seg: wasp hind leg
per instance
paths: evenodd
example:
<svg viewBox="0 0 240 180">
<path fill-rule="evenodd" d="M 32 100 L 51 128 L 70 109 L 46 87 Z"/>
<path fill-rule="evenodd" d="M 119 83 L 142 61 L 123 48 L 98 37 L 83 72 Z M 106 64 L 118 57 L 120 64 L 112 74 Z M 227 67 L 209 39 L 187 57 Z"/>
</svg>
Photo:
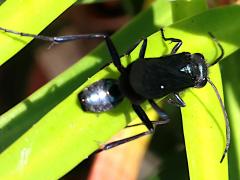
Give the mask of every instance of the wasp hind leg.
<svg viewBox="0 0 240 180">
<path fill-rule="evenodd" d="M 185 103 L 180 96 L 179 93 L 173 93 L 173 97 L 168 99 L 167 101 L 169 105 L 170 104 L 173 105 L 177 107 L 184 107 L 187 105 Z"/>
<path fill-rule="evenodd" d="M 163 120 L 150 121 L 148 117 L 144 111 L 139 105 L 134 105 L 133 103 L 133 108 L 139 117 L 143 122 L 144 123 L 135 124 L 127 126 L 128 127 L 133 127 L 141 125 L 145 125 L 148 129 L 148 131 L 143 132 L 120 140 L 114 141 L 110 143 L 106 144 L 101 148 L 96 151 L 96 153 L 106 150 L 111 149 L 120 145 L 137 139 L 146 135 L 152 134 L 153 133 L 156 126 L 166 124 L 170 121 L 167 115 L 153 100 L 149 100 L 149 102 L 153 108 L 155 110 L 156 110 L 159 115 Z"/>
</svg>

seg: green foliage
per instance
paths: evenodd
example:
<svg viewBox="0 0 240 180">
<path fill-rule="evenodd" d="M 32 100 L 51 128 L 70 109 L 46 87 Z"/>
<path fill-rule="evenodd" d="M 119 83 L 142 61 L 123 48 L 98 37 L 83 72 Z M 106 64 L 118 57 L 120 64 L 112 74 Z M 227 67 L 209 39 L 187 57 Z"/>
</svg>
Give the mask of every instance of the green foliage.
<svg viewBox="0 0 240 180">
<path fill-rule="evenodd" d="M 12 109 L 0 117 L 0 146 L 2 153 L 0 157 L 0 176 L 4 179 L 30 179 L 35 176 L 44 179 L 56 179 L 65 174 L 82 160 L 86 158 L 103 143 L 125 126 L 130 121 L 137 116 L 131 110 L 129 102 L 125 100 L 120 106 L 109 112 L 98 114 L 83 112 L 79 107 L 77 95 L 83 88 L 99 79 L 107 77 L 117 77 L 118 73 L 113 65 L 108 66 L 96 74 L 99 68 L 110 59 L 105 46 L 101 45 L 87 56 Z M 188 90 L 183 94 L 188 108 L 183 108 L 183 119 L 190 174 L 191 179 L 227 179 L 227 159 L 221 165 L 219 161 L 225 144 L 225 126 L 219 103 L 211 87 L 208 86 L 200 90 Z M 240 26 L 237 17 L 240 17 L 240 6 L 229 6 L 210 10 L 177 22 L 168 27 L 164 28 L 167 37 L 176 37 L 182 39 L 184 44 L 179 51 L 200 52 L 205 56 L 209 63 L 219 54 L 219 51 L 207 32 L 212 32 L 219 40 L 225 51 L 225 57 L 235 52 L 240 44 L 240 38 L 235 35 L 240 33 Z M 170 25 L 174 20 L 183 18 L 175 16 L 172 10 L 176 11 L 170 1 L 158 1 L 146 11 L 137 16 L 131 23 L 117 33 L 113 38 L 118 50 L 121 54 L 132 44 L 142 36 L 147 36 L 156 31 L 159 27 Z M 5 48 L 1 55 L 2 63 L 11 56 L 25 44 L 28 39 L 2 33 L 1 38 L 6 44 L 1 48 Z M 169 45 L 163 42 L 158 31 L 148 38 L 147 57 L 154 57 L 169 53 L 173 44 Z M 1 25 L 8 28 L 31 33 L 37 33 L 53 20 L 57 13 L 68 7 L 72 3 L 64 4 L 61 9 L 43 23 L 37 28 L 32 28 L 35 20 L 23 26 L 19 21 L 19 25 L 11 26 L 11 18 Z M 210 73 L 212 81 L 221 89 L 221 83 L 215 70 L 211 66 Z M 139 46 L 131 55 L 131 60 L 135 60 L 139 51 Z M 130 60 L 123 56 L 122 61 L 125 66 Z M 10 3 L 9 7 L 20 5 Z M 60 6 L 58 1 L 54 6 Z M 39 13 L 47 16 L 45 12 Z M 18 16 L 22 19 L 17 13 L 13 18 Z M 228 100 L 228 104 L 233 105 Z"/>
</svg>

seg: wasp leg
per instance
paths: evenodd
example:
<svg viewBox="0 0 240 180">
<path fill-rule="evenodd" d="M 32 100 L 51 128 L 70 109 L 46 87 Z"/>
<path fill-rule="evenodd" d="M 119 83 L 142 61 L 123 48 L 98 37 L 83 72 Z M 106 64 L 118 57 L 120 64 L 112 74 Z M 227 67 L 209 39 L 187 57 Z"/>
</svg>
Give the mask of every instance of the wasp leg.
<svg viewBox="0 0 240 180">
<path fill-rule="evenodd" d="M 7 29 L 0 27 L 0 31 L 1 30 L 8 33 L 16 34 L 22 36 L 30 37 L 41 40 L 51 42 L 55 44 L 67 42 L 84 39 L 95 39 L 100 38 L 104 39 L 107 45 L 107 47 L 112 58 L 113 63 L 117 68 L 120 73 L 122 73 L 124 72 L 124 68 L 121 63 L 119 54 L 118 53 L 111 39 L 108 35 L 104 34 L 87 34 L 73 35 L 57 36 L 53 37 L 40 35 L 36 35 L 27 33 L 19 32 Z"/>
<path fill-rule="evenodd" d="M 147 46 L 147 39 L 143 39 L 143 43 L 140 50 L 139 54 L 139 58 L 143 58 L 142 59 L 144 58 Z"/>
<path fill-rule="evenodd" d="M 147 135 L 151 134 L 154 132 L 152 131 L 145 131 L 147 132 L 143 132 L 133 136 L 119 140 L 111 142 L 111 143 L 106 144 L 101 148 L 95 151 L 94 153 L 98 153 L 102 151 L 111 149 L 118 146 L 134 140 L 144 136 Z"/>
<path fill-rule="evenodd" d="M 141 43 L 143 39 L 140 39 L 136 42 L 135 42 L 133 46 L 126 51 L 124 55 L 125 55 L 129 56 L 134 49 Z"/>
<path fill-rule="evenodd" d="M 177 43 L 173 48 L 171 52 L 171 54 L 176 54 L 176 53 L 181 46 L 182 44 L 182 40 L 175 38 L 166 38 L 164 34 L 164 30 L 162 28 L 160 29 L 162 37 L 164 40 L 165 41 L 177 42 Z"/>
<path fill-rule="evenodd" d="M 147 38 L 142 38 L 140 39 L 136 42 L 135 42 L 133 46 L 126 51 L 124 55 L 129 56 L 134 49 L 145 39 Z"/>
<path fill-rule="evenodd" d="M 132 48 L 127 51 L 125 55 L 129 56 L 132 51 L 139 45 L 142 40 L 143 42 L 141 46 L 141 48 L 139 54 L 139 58 L 145 59 L 144 58 L 147 46 L 147 40 L 148 39 L 144 38 L 142 39 L 141 39 L 135 43 L 135 44 Z"/>
<path fill-rule="evenodd" d="M 162 116 L 164 117 L 164 121 L 150 121 L 146 114 L 143 110 L 139 105 L 134 105 L 133 103 L 133 108 L 139 117 L 143 122 L 143 123 L 136 124 L 127 126 L 128 127 L 132 127 L 140 125 L 146 125 L 149 130 L 138 134 L 133 136 L 129 137 L 106 144 L 101 148 L 94 152 L 97 153 L 106 150 L 111 149 L 122 144 L 129 142 L 144 136 L 147 135 L 151 134 L 154 132 L 154 128 L 153 125 L 157 126 L 158 125 L 167 124 L 169 121 L 169 119 L 165 112 L 159 107 L 158 106 L 153 100 L 149 100 L 149 101 L 152 106 L 158 113 L 162 118 Z"/>
<path fill-rule="evenodd" d="M 156 120 L 155 121 L 151 121 L 151 123 L 155 126 L 167 124 L 170 120 L 166 121 Z M 138 123 L 136 124 L 128 125 L 124 128 L 129 128 L 138 126 L 145 125 L 144 123 Z"/>
<path fill-rule="evenodd" d="M 141 107 L 142 106 L 138 105 L 132 104 L 132 106 L 134 110 L 138 116 L 142 121 L 145 125 L 149 131 L 153 132 L 154 130 L 153 124 L 152 123 L 149 119 L 145 112 L 144 111 Z"/>
<path fill-rule="evenodd" d="M 154 102 L 155 101 L 151 99 L 149 100 L 148 100 L 152 107 L 159 115 L 162 120 L 151 121 L 151 122 L 154 126 L 166 124 L 170 122 L 170 119 L 166 113 Z M 126 128 L 133 127 L 141 125 L 146 125 L 143 123 L 137 123 L 139 124 L 135 124 L 126 126 Z"/>
<path fill-rule="evenodd" d="M 154 100 L 150 99 L 148 100 L 154 110 L 157 112 L 161 119 L 164 119 L 162 120 L 167 123 L 171 120 L 170 119 L 166 113 L 165 113 L 163 109 L 162 109 L 156 104 Z"/>
<path fill-rule="evenodd" d="M 184 101 L 182 99 L 178 93 L 174 93 L 173 95 L 175 96 L 173 98 L 169 98 L 167 102 L 172 105 L 174 105 L 178 107 L 185 107 L 186 105 Z"/>
<path fill-rule="evenodd" d="M 85 34 L 81 35 L 72 35 L 62 36 L 54 37 L 54 42 L 61 43 L 69 41 L 84 39 L 90 39 L 103 38 L 105 41 L 110 54 L 112 58 L 113 63 L 116 67 L 120 73 L 123 73 L 125 68 L 122 65 L 120 59 L 120 57 L 111 39 L 108 35 L 102 34 Z"/>
</svg>

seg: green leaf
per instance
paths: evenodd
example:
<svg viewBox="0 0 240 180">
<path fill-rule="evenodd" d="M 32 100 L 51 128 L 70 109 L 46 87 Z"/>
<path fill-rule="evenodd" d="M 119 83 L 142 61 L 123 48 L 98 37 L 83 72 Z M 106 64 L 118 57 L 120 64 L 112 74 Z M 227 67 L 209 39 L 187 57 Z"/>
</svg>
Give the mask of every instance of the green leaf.
<svg viewBox="0 0 240 180">
<path fill-rule="evenodd" d="M 239 81 L 240 73 L 239 69 L 240 63 L 239 59 L 240 53 L 239 49 L 237 52 L 226 58 L 226 60 L 221 64 L 222 74 L 224 86 L 225 102 L 228 114 L 230 119 L 231 133 L 231 145 L 229 155 L 229 175 L 230 179 L 234 180 L 236 179 L 240 179 L 240 143 L 240 133 L 239 135 L 240 129 L 240 120 L 239 122 L 240 116 L 239 106 L 240 98 L 240 86 Z"/>
<path fill-rule="evenodd" d="M 213 121 L 217 121 L 222 118 L 218 116 L 214 119 L 212 114 L 219 114 L 218 111 L 222 109 L 217 108 L 215 112 L 208 111 L 209 105 L 214 105 L 219 104 L 218 107 L 220 107 L 219 102 L 216 102 L 217 96 L 215 98 L 210 98 L 209 97 L 212 93 L 214 97 L 214 92 L 212 88 L 208 86 L 200 90 L 188 90 L 191 92 L 184 96 L 184 100 L 187 105 L 187 108 L 181 108 L 186 148 L 188 160 L 188 165 L 189 169 L 190 179 L 227 179 L 228 169 L 227 164 L 219 166 L 219 161 L 216 161 L 216 159 L 222 157 L 216 155 L 222 153 L 221 148 L 215 149 L 214 147 L 218 146 L 222 144 L 222 137 L 225 138 L 224 131 L 222 135 L 223 136 L 219 136 L 219 124 Z M 207 9 L 206 1 L 197 0 L 199 1 L 175 1 L 172 7 L 173 9 L 173 16 L 175 20 L 179 20 L 185 17 L 193 15 L 198 13 Z M 218 70 L 216 65 L 214 73 L 214 82 L 221 85 L 221 78 L 219 68 Z M 219 87 L 217 87 L 219 91 L 223 90 Z M 210 129 L 214 125 L 216 126 Z M 224 128 L 223 124 L 221 128 Z M 223 146 L 224 149 L 224 143 Z"/>
<path fill-rule="evenodd" d="M 193 1 L 174 0 L 176 1 L 172 1 L 171 4 L 173 15 L 173 21 L 175 22 L 181 20 L 181 19 L 189 17 L 205 11 L 206 9 L 207 11 L 207 4 L 205 0 L 191 0 Z"/>
<path fill-rule="evenodd" d="M 189 90 L 189 93 L 184 94 L 184 100 L 187 105 L 186 107 L 181 109 L 184 120 L 183 121 L 184 133 L 185 141 L 187 152 L 189 169 L 190 177 L 194 179 L 228 179 L 227 157 L 221 164 L 220 162 L 225 146 L 226 137 L 225 132 L 225 123 L 221 106 L 214 91 L 208 83 L 204 88 L 200 89 L 195 89 Z M 217 86 L 218 91 L 222 93 L 221 81 L 218 77 L 220 77 L 218 65 L 210 68 L 210 78 Z"/>
<path fill-rule="evenodd" d="M 191 90 L 191 93 L 187 93 L 184 97 L 187 107 L 182 109 L 184 133 L 187 152 L 189 169 L 191 179 L 228 179 L 227 162 L 227 157 L 221 165 L 219 162 L 226 144 L 225 135 L 225 123 L 221 107 L 213 90 L 209 85 L 204 88 L 197 90 L 198 89 Z M 222 32 L 218 34 L 220 27 L 224 27 L 227 22 L 230 14 L 224 13 L 227 9 L 226 7 L 224 8 L 215 9 L 222 14 L 216 17 L 210 14 L 216 10 L 208 11 L 200 15 L 193 19 L 193 21 L 184 27 L 183 30 L 189 31 L 189 29 L 197 35 L 199 30 L 207 32 L 211 32 L 220 40 L 222 45 L 224 46 L 225 54 L 227 56 L 227 52 L 233 48 L 237 49 L 239 47 L 238 43 L 229 36 L 229 28 L 235 29 L 231 32 L 233 36 L 235 30 L 239 29 L 238 25 L 233 20 L 233 24 L 229 24 L 226 29 L 222 28 Z M 218 56 L 211 51 L 214 49 L 203 45 L 202 38 L 198 41 L 196 38 L 192 38 L 196 41 L 188 45 L 193 50 L 196 43 L 201 49 L 202 47 L 207 48 L 204 53 L 204 54 L 207 59 L 213 60 Z M 221 84 L 216 77 L 219 76 L 218 72 L 212 66 L 210 69 L 210 77 L 216 85 L 220 93 L 222 91 Z M 233 13 L 231 17 L 238 17 L 239 15 Z M 201 52 L 200 48 L 199 50 L 195 50 L 192 52 Z M 196 21 L 200 26 L 195 27 Z M 206 57 L 211 54 L 215 56 L 212 57 Z M 233 7 L 227 7 L 230 8 L 239 8 L 239 6 Z M 212 20 L 213 17 L 217 19 Z M 205 18 L 201 17 L 205 16 Z"/>
</svg>

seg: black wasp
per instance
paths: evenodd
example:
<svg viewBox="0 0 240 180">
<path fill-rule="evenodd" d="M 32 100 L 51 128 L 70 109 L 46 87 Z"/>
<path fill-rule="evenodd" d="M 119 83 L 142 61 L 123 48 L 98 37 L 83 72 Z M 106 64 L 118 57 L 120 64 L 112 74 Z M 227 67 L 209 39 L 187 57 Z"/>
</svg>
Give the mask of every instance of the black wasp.
<svg viewBox="0 0 240 180">
<path fill-rule="evenodd" d="M 78 97 L 81 103 L 82 108 L 84 111 L 99 112 L 110 110 L 122 101 L 124 97 L 128 98 L 132 104 L 133 109 L 148 129 L 148 131 L 120 140 L 107 144 L 101 149 L 98 151 L 106 150 L 135 139 L 145 135 L 153 133 L 154 129 L 154 125 L 165 124 L 169 122 L 169 119 L 166 113 L 155 103 L 154 99 L 158 99 L 170 94 L 173 94 L 174 99 L 170 98 L 168 102 L 177 106 L 183 107 L 186 105 L 179 95 L 180 92 L 190 87 L 200 88 L 205 86 L 208 81 L 216 93 L 223 111 L 226 123 L 227 141 L 225 149 L 220 162 L 222 162 L 229 148 L 230 142 L 230 131 L 228 119 L 223 102 L 215 86 L 208 77 L 208 68 L 221 60 L 224 55 L 224 51 L 221 45 L 212 34 L 209 33 L 211 37 L 217 44 L 221 50 L 221 55 L 211 64 L 207 64 L 202 54 L 198 53 L 192 54 L 188 52 L 176 53 L 183 43 L 180 39 L 172 38 L 166 38 L 163 29 L 160 30 L 161 34 L 164 41 L 169 41 L 178 43 L 173 48 L 170 55 L 153 58 L 145 58 L 145 53 L 147 45 L 147 38 L 143 39 L 143 43 L 141 47 L 138 59 L 127 66 L 126 68 L 121 65 L 120 57 L 117 52 L 110 38 L 106 36 L 105 39 L 114 64 L 120 73 L 120 77 L 117 79 L 103 79 L 94 83 L 79 93 Z M 152 107 L 159 115 L 163 121 L 150 121 L 140 104 L 147 100 Z M 129 55 L 141 41 L 138 41 L 134 47 L 127 51 L 126 55 Z"/>
<path fill-rule="evenodd" d="M 0 30 L 22 36 L 31 37 L 54 43 L 62 43 L 75 40 L 100 38 L 105 39 L 113 63 L 120 73 L 120 77 L 117 79 L 103 79 L 96 82 L 91 85 L 78 94 L 78 98 L 84 111 L 99 112 L 110 110 L 122 101 L 125 96 L 130 100 L 132 107 L 143 123 L 147 127 L 148 131 L 120 140 L 105 145 L 98 151 L 106 150 L 154 132 L 154 125 L 165 124 L 169 122 L 169 119 L 166 113 L 155 103 L 154 99 L 159 99 L 172 93 L 173 98 L 169 98 L 168 102 L 177 106 L 183 107 L 186 105 L 178 93 L 190 87 L 200 88 L 205 86 L 207 82 L 212 86 L 218 98 L 223 111 L 226 123 L 226 128 L 227 140 L 225 149 L 220 162 L 222 162 L 229 148 L 230 142 L 230 129 L 227 114 L 222 100 L 214 84 L 208 77 L 208 68 L 214 65 L 220 61 L 224 55 L 224 51 L 221 45 L 212 34 L 209 33 L 211 37 L 221 50 L 220 56 L 211 64 L 207 64 L 202 54 L 198 53 L 192 54 L 188 52 L 176 53 L 183 43 L 180 39 L 172 38 L 166 38 L 163 29 L 160 30 L 162 37 L 164 41 L 176 42 L 176 44 L 169 55 L 152 58 L 145 58 L 145 54 L 147 46 L 147 39 L 145 38 L 137 42 L 133 48 L 129 49 L 125 54 L 128 55 L 137 47 L 139 43 L 143 41 L 137 60 L 131 63 L 126 67 L 122 66 L 119 55 L 110 37 L 103 34 L 91 34 L 71 35 L 52 37 L 19 32 L 3 28 L 0 27 Z M 140 104 L 147 100 L 152 107 L 159 115 L 163 121 L 150 121 Z"/>
</svg>

